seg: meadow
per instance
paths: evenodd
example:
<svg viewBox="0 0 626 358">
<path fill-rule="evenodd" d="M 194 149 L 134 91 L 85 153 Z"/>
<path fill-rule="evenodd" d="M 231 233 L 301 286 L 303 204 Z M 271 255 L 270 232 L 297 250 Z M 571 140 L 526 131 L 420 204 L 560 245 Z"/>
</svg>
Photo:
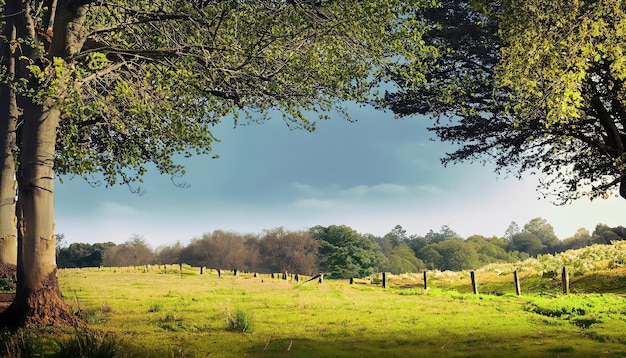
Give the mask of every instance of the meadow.
<svg viewBox="0 0 626 358">
<path fill-rule="evenodd" d="M 94 347 L 108 345 L 117 357 L 503 357 L 626 357 L 626 269 L 617 263 L 615 257 L 604 262 L 587 251 L 594 266 L 588 266 L 584 272 L 574 264 L 565 262 L 572 269 L 571 294 L 563 295 L 560 291 L 560 278 L 550 269 L 564 263 L 563 257 L 540 258 L 525 263 L 492 265 L 476 271 L 480 294 L 472 294 L 468 272 L 428 272 L 429 289 L 424 291 L 421 273 L 390 276 L 388 288 L 382 288 L 377 275 L 351 285 L 348 280 L 300 281 L 262 274 L 240 273 L 236 278 L 232 271 L 203 270 L 183 265 L 182 270 L 176 265 L 144 267 L 67 269 L 58 272 L 61 289 L 65 298 L 90 325 L 90 330 L 56 327 L 35 331 L 23 331 L 11 339 L 34 346 L 41 356 L 78 356 L 78 350 L 92 351 L 89 356 L 98 356 Z M 519 270 L 522 284 L 522 296 L 516 296 L 511 274 L 514 269 Z"/>
</svg>

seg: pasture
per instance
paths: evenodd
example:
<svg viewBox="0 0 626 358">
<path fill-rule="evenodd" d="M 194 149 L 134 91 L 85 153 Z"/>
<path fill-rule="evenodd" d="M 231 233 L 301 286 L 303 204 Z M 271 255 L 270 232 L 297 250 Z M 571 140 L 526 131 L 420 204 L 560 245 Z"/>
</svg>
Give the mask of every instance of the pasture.
<svg viewBox="0 0 626 358">
<path fill-rule="evenodd" d="M 538 284 L 533 276 L 522 277 L 522 287 L 527 293 L 517 298 L 513 286 L 505 275 L 480 271 L 478 280 L 489 283 L 478 288 L 489 292 L 473 295 L 467 283 L 468 273 L 433 273 L 427 292 L 420 287 L 420 275 L 392 276 L 387 289 L 367 282 L 351 285 L 346 281 L 326 280 L 322 283 L 287 280 L 261 275 L 244 274 L 234 277 L 232 271 L 222 272 L 220 278 L 215 270 L 207 270 L 201 275 L 199 269 L 183 266 L 182 274 L 177 267 L 166 271 L 155 266 L 148 270 L 140 268 L 67 269 L 57 272 L 65 298 L 90 325 L 98 337 L 113 337 L 120 357 L 431 357 L 437 356 L 450 357 L 626 357 L 626 300 L 617 293 L 561 295 L 557 284 Z M 88 333 L 71 329 L 51 328 L 25 334 L 35 336 L 44 353 L 53 353 L 67 339 Z M 584 274 L 572 280 L 573 292 L 578 282 L 586 282 Z M 612 270 L 617 278 L 625 273 Z"/>
</svg>

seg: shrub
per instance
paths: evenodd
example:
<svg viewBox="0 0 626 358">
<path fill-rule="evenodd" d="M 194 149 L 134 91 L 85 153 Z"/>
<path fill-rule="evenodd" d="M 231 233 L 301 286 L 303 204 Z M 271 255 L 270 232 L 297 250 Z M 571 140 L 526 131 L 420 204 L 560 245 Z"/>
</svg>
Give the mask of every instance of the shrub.
<svg viewBox="0 0 626 358">
<path fill-rule="evenodd" d="M 244 333 L 253 331 L 253 318 L 251 313 L 242 311 L 236 311 L 234 315 L 230 314 L 227 308 L 226 310 L 227 322 L 227 326 L 230 330 Z"/>
</svg>

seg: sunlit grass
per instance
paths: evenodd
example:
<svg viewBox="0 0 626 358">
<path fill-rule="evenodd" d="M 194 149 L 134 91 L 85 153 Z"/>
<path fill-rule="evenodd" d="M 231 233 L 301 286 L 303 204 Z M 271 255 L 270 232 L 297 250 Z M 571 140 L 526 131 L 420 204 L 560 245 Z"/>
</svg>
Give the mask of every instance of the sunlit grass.
<svg viewBox="0 0 626 358">
<path fill-rule="evenodd" d="M 266 274 L 255 278 L 249 273 L 234 278 L 231 272 L 224 272 L 220 278 L 214 270 L 201 276 L 198 270 L 188 268 L 181 277 L 180 272 L 159 273 L 155 267 L 151 271 L 128 269 L 91 269 L 58 271 L 62 292 L 75 309 L 96 314 L 91 327 L 120 338 L 125 356 L 226 357 L 258 356 L 337 357 L 381 356 L 392 357 L 421 356 L 495 357 L 508 356 L 530 357 L 543 356 L 626 356 L 626 344 L 621 332 L 626 332 L 626 302 L 616 294 L 559 296 L 557 289 L 550 295 L 527 294 L 516 298 L 512 282 L 503 276 L 482 274 L 482 281 L 509 288 L 501 295 L 486 294 L 472 295 L 467 273 L 432 273 L 431 287 L 427 292 L 420 286 L 419 275 L 394 276 L 388 289 L 369 284 L 349 285 L 347 281 L 326 280 L 320 285 L 315 280 L 307 283 L 272 279 Z M 251 331 L 232 329 L 231 320 L 238 311 L 245 314 L 255 328 Z M 549 314 L 563 310 L 570 314 Z M 414 283 L 413 287 L 406 287 L 409 281 Z"/>
<path fill-rule="evenodd" d="M 241 274 L 236 278 L 231 271 L 206 270 L 202 276 L 199 268 L 173 266 L 59 270 L 58 274 L 63 296 L 96 333 L 92 333 L 57 327 L 0 336 L 0 348 L 14 353 L 26 346 L 35 347 L 47 356 L 66 347 L 85 345 L 98 345 L 113 349 L 119 357 L 366 357 L 374 356 L 395 357 L 557 357 L 626 356 L 626 267 L 626 243 L 618 243 L 607 246 L 598 245 L 557 255 L 547 255 L 513 264 L 493 264 L 475 271 L 479 295 L 472 294 L 469 272 L 427 272 L 429 290 L 423 289 L 423 274 L 389 275 L 388 289 L 381 288 L 381 274 L 358 280 L 351 286 L 348 280 L 325 280 L 322 285 L 303 276 L 299 282 L 262 275 Z M 570 295 L 562 295 L 560 271 L 564 265 L 570 273 Z M 516 269 L 520 275 L 522 296 L 516 296 L 513 275 Z"/>
</svg>

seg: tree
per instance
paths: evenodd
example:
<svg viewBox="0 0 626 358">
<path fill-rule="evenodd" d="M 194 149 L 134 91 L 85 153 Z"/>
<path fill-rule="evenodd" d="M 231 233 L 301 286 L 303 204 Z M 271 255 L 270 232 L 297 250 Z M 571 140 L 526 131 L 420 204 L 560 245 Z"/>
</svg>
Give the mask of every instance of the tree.
<svg viewBox="0 0 626 358">
<path fill-rule="evenodd" d="M 432 243 L 438 243 L 447 240 L 455 239 L 460 239 L 460 236 L 455 232 L 447 225 L 443 225 L 438 233 L 435 232 L 431 229 L 425 236 L 427 242 Z"/>
<path fill-rule="evenodd" d="M 399 115 L 428 114 L 438 119 L 432 129 L 441 140 L 459 144 L 459 148 L 443 157 L 444 164 L 477 160 L 494 163 L 496 172 L 508 172 L 520 176 L 525 172 L 542 174 L 539 188 L 543 195 L 553 197 L 557 203 L 566 203 L 584 196 L 592 198 L 607 197 L 619 186 L 620 195 L 626 198 L 626 90 L 625 83 L 626 9 L 622 0 L 591 1 L 501 0 L 454 1 L 444 0 L 441 8 L 418 11 L 434 29 L 426 36 L 427 43 L 440 46 L 439 56 L 433 56 L 423 84 L 401 76 L 395 78 L 401 89 L 387 94 L 384 104 Z"/>
<path fill-rule="evenodd" d="M 609 244 L 614 241 L 621 241 L 626 239 L 626 228 L 620 226 L 612 228 L 605 224 L 598 224 L 593 232 L 592 237 L 593 242 L 601 244 Z"/>
<path fill-rule="evenodd" d="M 511 257 L 506 251 L 508 245 L 504 238 L 499 238 L 495 237 L 487 238 L 478 235 L 474 235 L 466 238 L 466 243 L 471 245 L 478 255 L 478 258 L 481 265 L 496 262 L 509 262 L 514 260 Z"/>
<path fill-rule="evenodd" d="M 561 242 L 561 246 L 559 251 L 566 251 L 572 249 L 577 249 L 585 247 L 593 244 L 593 240 L 588 230 L 584 228 L 579 228 L 575 234 L 571 237 L 565 239 Z"/>
<path fill-rule="evenodd" d="M 406 13 L 423 5 L 421 1 L 359 1 L 325 2 L 264 0 L 254 1 L 204 1 L 160 0 L 154 1 L 26 0 L 22 1 L 0 1 L 2 35 L 0 39 L 0 90 L 3 100 L 0 109 L 0 141 L 3 165 L 0 177 L 0 200 L 5 203 L 14 184 L 10 179 L 15 173 L 18 185 L 17 215 L 10 210 L 1 211 L 1 223 L 11 222 L 17 216 L 17 269 L 18 285 L 14 302 L 0 317 L 3 326 L 38 326 L 56 324 L 80 324 L 60 296 L 56 275 L 54 224 L 54 174 L 84 177 L 94 183 L 134 185 L 151 164 L 161 173 L 175 176 L 184 174 L 184 169 L 173 161 L 176 156 L 208 153 L 215 138 L 210 129 L 228 114 L 235 118 L 235 124 L 262 121 L 270 117 L 270 108 L 281 112 L 291 127 L 314 130 L 315 122 L 303 114 L 317 112 L 324 119 L 329 111 L 342 109 L 341 101 L 369 99 L 373 86 L 387 78 L 384 73 L 404 71 L 395 64 L 429 52 L 420 40 L 421 24 Z M 1 237 L 10 238 L 16 231 L 2 228 Z M 4 256 L 13 243 L 1 247 Z M 408 70 L 417 72 L 418 64 Z"/>
<path fill-rule="evenodd" d="M 391 273 L 396 274 L 404 273 L 409 272 L 418 272 L 426 268 L 426 266 L 423 261 L 415 257 L 413 252 L 405 242 L 394 247 L 388 259 Z"/>
<path fill-rule="evenodd" d="M 442 255 L 437 251 L 436 246 L 438 244 L 427 244 L 421 248 L 416 256 L 420 259 L 426 264 L 427 268 L 433 270 L 441 267 L 443 260 Z"/>
<path fill-rule="evenodd" d="M 363 277 L 371 274 L 375 272 L 377 268 L 384 264 L 385 260 L 376 243 L 361 235 L 351 228 L 344 225 L 340 226 L 332 225 L 327 227 L 317 226 L 310 229 L 311 236 L 320 242 L 320 264 L 323 270 L 326 270 L 332 274 L 332 277 L 343 278 Z"/>
<path fill-rule="evenodd" d="M 531 220 L 526 224 L 524 226 L 522 232 L 526 232 L 531 234 L 535 236 L 540 239 L 541 243 L 544 247 L 544 252 L 541 253 L 547 253 L 554 250 L 559 244 L 559 240 L 555 234 L 552 225 L 549 224 L 545 218 L 538 217 Z"/>
<path fill-rule="evenodd" d="M 260 239 L 259 246 L 259 254 L 264 264 L 264 268 L 269 269 L 269 272 L 289 272 L 310 275 L 319 273 L 318 258 L 319 241 L 314 240 L 308 232 L 289 232 L 280 227 L 275 229 L 266 231 Z"/>
<path fill-rule="evenodd" d="M 442 255 L 442 263 L 438 268 L 442 270 L 460 271 L 470 269 L 476 269 L 479 265 L 478 255 L 473 246 L 468 244 L 460 239 L 449 239 L 441 242 L 435 245 L 435 249 Z"/>
<path fill-rule="evenodd" d="M 116 245 L 111 242 L 106 243 L 98 243 L 94 244 L 80 243 L 73 243 L 66 247 L 63 247 L 57 250 L 57 266 L 62 268 L 89 267 L 98 267 L 102 265 L 105 254 L 108 250 Z"/>
<path fill-rule="evenodd" d="M 514 221 L 512 221 L 509 225 L 505 231 L 504 236 L 505 239 L 510 242 L 513 236 L 521 232 L 521 230 L 518 224 Z"/>
<path fill-rule="evenodd" d="M 547 246 L 543 245 L 541 239 L 532 233 L 527 231 L 523 231 L 518 234 L 514 235 L 510 243 L 510 251 L 514 251 L 514 250 L 527 253 L 531 256 L 536 256 L 545 252 L 546 252 Z"/>
<path fill-rule="evenodd" d="M 178 241 L 171 245 L 167 245 L 159 247 L 156 251 L 157 259 L 158 263 L 166 264 L 181 263 L 180 256 L 183 247 L 180 241 Z"/>
<path fill-rule="evenodd" d="M 413 236 L 409 237 L 406 243 L 411 249 L 414 253 L 417 256 L 420 249 L 428 244 L 428 243 L 425 237 L 411 235 Z"/>
<path fill-rule="evenodd" d="M 190 244 L 181 251 L 180 256 L 180 260 L 195 266 L 204 266 L 219 269 L 231 269 L 246 270 L 252 268 L 247 265 L 248 250 L 244 242 L 250 238 L 234 232 L 228 232 L 220 230 L 216 230 L 211 233 L 204 234 L 202 238 L 192 240 Z"/>
<path fill-rule="evenodd" d="M 127 266 L 136 266 L 154 264 L 156 259 L 156 256 L 146 241 L 142 236 L 136 235 L 122 244 L 118 245 L 110 246 L 104 253 L 102 264 L 108 266 L 122 267 Z"/>
</svg>

